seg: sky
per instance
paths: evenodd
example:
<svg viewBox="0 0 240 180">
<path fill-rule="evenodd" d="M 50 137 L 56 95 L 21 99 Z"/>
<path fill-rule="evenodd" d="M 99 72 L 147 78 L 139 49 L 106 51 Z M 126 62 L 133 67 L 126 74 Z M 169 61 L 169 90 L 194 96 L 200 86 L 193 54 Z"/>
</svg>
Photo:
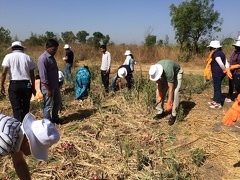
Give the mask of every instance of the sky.
<svg viewBox="0 0 240 180">
<path fill-rule="evenodd" d="M 169 43 L 175 43 L 175 32 L 171 24 L 170 9 L 170 5 L 173 4 L 177 6 L 186 0 L 123 0 L 119 1 L 115 0 L 46 0 L 25 0 L 21 1 L 13 0 L 1 0 L 0 11 L 0 26 L 10 31 L 13 38 L 16 36 L 22 41 L 30 37 L 32 33 L 39 35 L 43 34 L 47 31 L 52 32 L 61 36 L 61 32 L 72 31 L 76 36 L 76 32 L 84 30 L 90 34 L 87 38 L 91 37 L 94 32 L 100 32 L 104 35 L 110 35 L 110 40 L 118 44 L 122 43 L 129 44 L 139 44 L 143 42 L 147 34 L 156 35 L 157 40 L 166 38 L 166 34 L 169 38 Z M 238 19 L 240 15 L 239 6 L 240 8 L 240 0 L 215 0 L 214 5 L 214 10 L 220 12 L 220 18 L 223 18 L 222 31 L 213 35 L 220 40 L 229 37 L 236 38 L 240 33 L 240 24 Z"/>
</svg>

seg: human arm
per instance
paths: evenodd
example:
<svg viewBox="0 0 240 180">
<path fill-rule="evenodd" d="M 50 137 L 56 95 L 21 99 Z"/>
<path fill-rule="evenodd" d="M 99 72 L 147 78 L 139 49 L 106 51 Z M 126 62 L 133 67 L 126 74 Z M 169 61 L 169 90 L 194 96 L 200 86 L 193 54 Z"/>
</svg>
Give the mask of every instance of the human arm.
<svg viewBox="0 0 240 180">
<path fill-rule="evenodd" d="M 31 180 L 30 172 L 29 171 L 28 166 L 23 156 L 23 152 L 21 151 L 18 152 L 11 155 L 12 157 L 13 164 L 16 172 L 18 176 L 20 179 L 21 180 Z"/>
<path fill-rule="evenodd" d="M 32 87 L 32 92 L 35 97 L 36 95 L 35 83 L 35 79 L 34 70 L 35 69 L 30 70 L 30 76 Z"/>
<path fill-rule="evenodd" d="M 219 57 L 216 57 L 215 59 L 218 64 L 222 70 L 223 71 L 225 71 L 225 67 L 226 68 L 222 61 L 223 60 Z"/>
<path fill-rule="evenodd" d="M 158 92 L 157 90 L 158 94 L 157 103 L 161 103 L 162 101 L 162 92 L 161 81 L 159 80 L 157 81 L 156 82 L 157 88 Z"/>
<path fill-rule="evenodd" d="M 166 106 L 166 111 L 168 111 L 168 112 L 172 110 L 172 105 L 174 97 L 174 83 L 170 82 L 168 82 L 168 89 L 169 87 L 168 94 L 168 98 Z"/>
<path fill-rule="evenodd" d="M 5 91 L 4 84 L 6 79 L 8 68 L 9 67 L 3 67 L 2 72 L 1 79 L 1 83 L 0 90 L 3 95 L 5 95 Z"/>
<path fill-rule="evenodd" d="M 107 61 L 108 63 L 107 67 L 106 74 L 109 74 L 110 73 L 111 63 L 111 55 L 108 51 Z"/>
</svg>

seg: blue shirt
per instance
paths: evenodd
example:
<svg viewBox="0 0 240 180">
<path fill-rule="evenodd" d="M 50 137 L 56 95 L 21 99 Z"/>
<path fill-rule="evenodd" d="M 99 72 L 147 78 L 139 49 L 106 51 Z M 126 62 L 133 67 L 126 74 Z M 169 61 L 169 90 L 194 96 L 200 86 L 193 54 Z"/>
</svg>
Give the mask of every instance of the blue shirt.
<svg viewBox="0 0 240 180">
<path fill-rule="evenodd" d="M 215 51 L 212 56 L 211 69 L 212 73 L 212 77 L 220 77 L 225 75 L 223 71 L 220 67 L 215 59 L 217 58 L 215 57 L 220 57 L 224 65 L 226 64 L 226 57 L 224 53 L 220 50 L 219 49 Z"/>
<path fill-rule="evenodd" d="M 57 63 L 54 57 L 46 51 L 44 51 L 40 56 L 37 61 L 37 62 L 39 73 L 41 83 L 41 87 L 42 89 L 46 89 L 44 85 L 44 84 L 48 84 L 50 89 L 50 90 L 54 90 L 59 88 L 59 87 L 58 68 Z"/>
</svg>

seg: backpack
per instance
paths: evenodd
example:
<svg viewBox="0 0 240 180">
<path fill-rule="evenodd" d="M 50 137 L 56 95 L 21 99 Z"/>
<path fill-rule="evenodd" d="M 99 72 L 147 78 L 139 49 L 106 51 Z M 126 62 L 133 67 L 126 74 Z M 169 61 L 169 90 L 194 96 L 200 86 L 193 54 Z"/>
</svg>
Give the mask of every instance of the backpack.
<svg viewBox="0 0 240 180">
<path fill-rule="evenodd" d="M 78 69 L 76 74 L 75 89 L 75 95 L 76 99 L 82 99 L 87 97 L 88 96 L 88 92 L 90 89 L 90 85 L 91 75 L 89 70 L 87 66 L 84 66 Z"/>
</svg>

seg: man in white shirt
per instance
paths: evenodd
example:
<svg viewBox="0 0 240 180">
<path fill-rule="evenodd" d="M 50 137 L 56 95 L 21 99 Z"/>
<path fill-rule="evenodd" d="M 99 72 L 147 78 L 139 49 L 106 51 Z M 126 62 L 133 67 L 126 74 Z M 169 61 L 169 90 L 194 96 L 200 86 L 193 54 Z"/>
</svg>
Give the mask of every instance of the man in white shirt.
<svg viewBox="0 0 240 180">
<path fill-rule="evenodd" d="M 111 55 L 107 50 L 106 45 L 101 45 L 100 49 L 102 53 L 102 60 L 101 69 L 100 67 L 102 82 L 104 86 L 106 94 L 107 93 L 109 92 L 109 77 L 111 65 Z"/>
</svg>

